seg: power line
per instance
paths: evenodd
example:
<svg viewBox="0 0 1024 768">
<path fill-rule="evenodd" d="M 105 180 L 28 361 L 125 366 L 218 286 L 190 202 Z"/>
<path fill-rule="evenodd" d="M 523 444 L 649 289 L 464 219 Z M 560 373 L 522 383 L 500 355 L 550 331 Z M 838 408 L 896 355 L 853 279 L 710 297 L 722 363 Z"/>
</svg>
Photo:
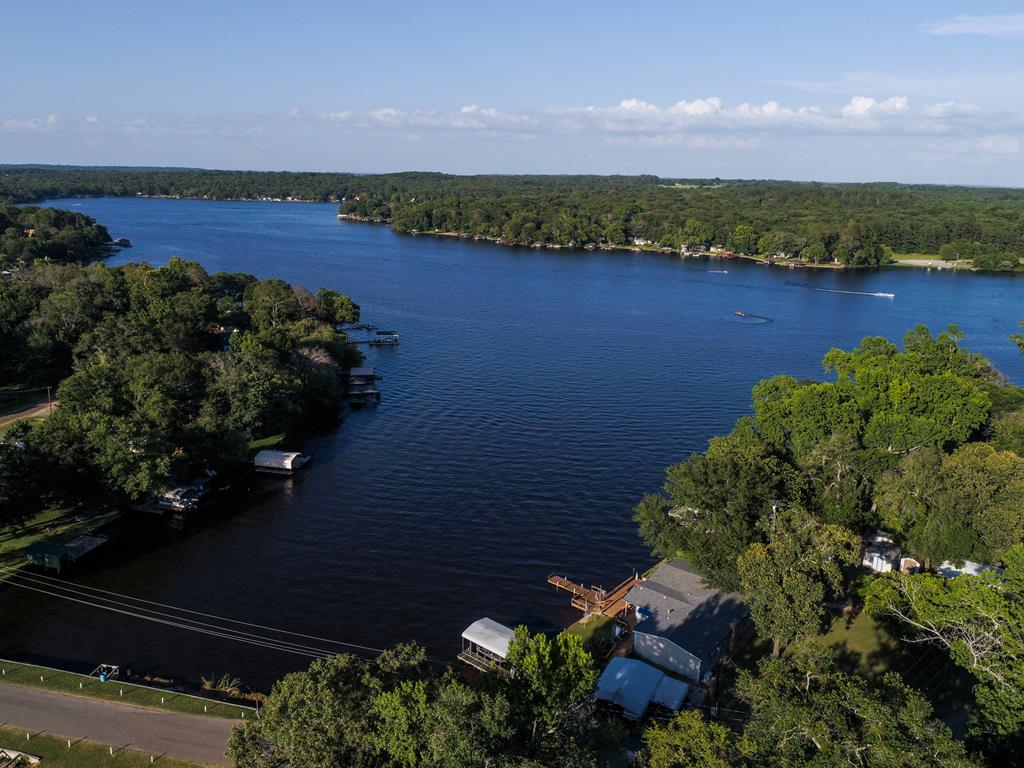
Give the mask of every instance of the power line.
<svg viewBox="0 0 1024 768">
<path fill-rule="evenodd" d="M 307 650 L 328 655 L 333 653 L 326 649 L 263 636 L 164 612 L 142 607 L 110 598 L 99 596 L 91 593 L 98 592 L 114 595 L 131 601 L 157 605 L 183 613 L 187 613 L 280 633 L 307 638 L 375 653 L 382 653 L 383 649 L 311 636 L 266 626 L 252 624 L 167 604 L 160 603 L 83 585 L 70 586 L 66 582 L 46 576 L 32 575 L 0 566 L 0 572 L 7 572 L 8 579 L 12 578 L 23 579 L 36 584 L 129 608 L 138 611 L 144 611 L 148 613 L 236 634 L 265 640 L 302 650 Z M 14 585 L 18 582 L 8 581 Z"/>
<path fill-rule="evenodd" d="M 323 658 L 330 654 L 324 654 L 299 650 L 275 643 L 252 639 L 237 635 L 214 631 L 193 625 L 185 624 L 139 613 L 94 603 L 67 595 L 54 592 L 20 583 L 7 581 L 13 586 L 97 608 L 165 625 L 188 630 L 212 636 L 236 641 L 284 652 L 288 652 L 313 658 Z"/>
</svg>

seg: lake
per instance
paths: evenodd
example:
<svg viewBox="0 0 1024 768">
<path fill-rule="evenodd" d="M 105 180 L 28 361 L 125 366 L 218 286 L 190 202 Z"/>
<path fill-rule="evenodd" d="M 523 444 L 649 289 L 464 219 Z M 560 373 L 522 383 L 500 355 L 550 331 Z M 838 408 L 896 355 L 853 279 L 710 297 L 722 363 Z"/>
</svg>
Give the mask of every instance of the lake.
<svg viewBox="0 0 1024 768">
<path fill-rule="evenodd" d="M 1024 315 L 1020 281 L 1012 277 L 904 269 L 856 272 L 770 268 L 743 261 L 686 260 L 665 255 L 516 249 L 458 239 L 397 235 L 388 227 L 336 221 L 334 205 L 139 199 L 81 199 L 50 203 L 89 214 L 135 244 L 110 261 L 164 263 L 174 254 L 201 262 L 209 271 L 240 271 L 348 294 L 362 306 L 363 320 L 401 332 L 401 346 L 368 351 L 368 361 L 383 377 L 381 406 L 349 414 L 340 429 L 311 439 L 304 447 L 315 459 L 303 475 L 282 482 L 281 492 L 184 535 L 161 531 L 143 547 L 121 552 L 72 577 L 83 584 L 220 616 L 375 647 L 416 639 L 439 659 L 454 657 L 462 629 L 480 616 L 542 628 L 564 626 L 575 618 L 566 597 L 545 584 L 550 571 L 609 587 L 653 562 L 635 533 L 631 509 L 642 495 L 659 487 L 665 466 L 680 461 L 748 412 L 751 386 L 776 373 L 822 378 L 821 359 L 831 346 L 853 347 L 864 335 L 900 336 L 918 322 L 937 330 L 957 322 L 971 348 L 988 356 L 1011 380 L 1024 383 L 1024 359 L 1007 339 Z M 18 617 L 0 627 L 0 655 L 90 669 L 101 662 L 190 676 L 230 673 L 260 687 L 308 660 L 8 588 L 0 596 L 0 615 Z"/>
</svg>

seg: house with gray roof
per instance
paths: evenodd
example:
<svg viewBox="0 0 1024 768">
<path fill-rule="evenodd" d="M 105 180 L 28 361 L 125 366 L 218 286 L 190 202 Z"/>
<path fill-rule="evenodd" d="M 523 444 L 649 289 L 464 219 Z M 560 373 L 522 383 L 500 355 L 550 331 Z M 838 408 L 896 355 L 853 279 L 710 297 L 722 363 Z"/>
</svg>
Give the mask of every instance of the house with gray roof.
<svg viewBox="0 0 1024 768">
<path fill-rule="evenodd" d="M 688 568 L 681 560 L 673 559 L 663 563 L 645 580 L 631 588 L 624 600 L 635 612 L 634 652 L 637 656 L 662 668 L 699 682 L 712 670 L 719 659 L 731 651 L 736 641 L 747 634 L 751 627 L 749 612 L 739 595 L 719 592 L 705 585 L 701 576 Z"/>
</svg>

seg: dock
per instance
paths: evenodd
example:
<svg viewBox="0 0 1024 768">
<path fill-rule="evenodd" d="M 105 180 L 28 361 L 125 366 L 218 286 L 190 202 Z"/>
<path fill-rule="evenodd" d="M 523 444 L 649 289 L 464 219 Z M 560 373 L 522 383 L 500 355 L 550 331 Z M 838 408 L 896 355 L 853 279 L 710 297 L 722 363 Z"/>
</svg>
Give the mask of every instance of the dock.
<svg viewBox="0 0 1024 768">
<path fill-rule="evenodd" d="M 380 392 L 375 382 L 382 377 L 377 376 L 373 367 L 357 367 L 350 370 L 348 378 L 346 394 L 350 402 L 354 405 L 374 405 L 380 403 Z"/>
<path fill-rule="evenodd" d="M 635 575 L 627 579 L 610 591 L 594 586 L 589 587 L 552 572 L 547 579 L 547 583 L 558 589 L 572 593 L 571 605 L 585 614 L 597 613 L 614 619 L 626 610 L 625 596 L 633 586 L 642 580 Z"/>
</svg>

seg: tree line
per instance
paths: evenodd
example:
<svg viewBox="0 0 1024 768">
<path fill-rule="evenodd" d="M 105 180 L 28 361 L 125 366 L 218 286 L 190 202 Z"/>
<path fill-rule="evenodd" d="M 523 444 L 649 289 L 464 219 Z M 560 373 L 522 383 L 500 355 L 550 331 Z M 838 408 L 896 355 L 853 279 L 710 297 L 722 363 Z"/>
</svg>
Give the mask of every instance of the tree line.
<svg viewBox="0 0 1024 768">
<path fill-rule="evenodd" d="M 372 663 L 347 654 L 314 661 L 307 671 L 290 674 L 275 684 L 258 719 L 248 720 L 233 732 L 228 751 L 235 768 L 579 768 L 622 766 L 628 746 L 635 753 L 633 764 L 642 768 L 771 768 L 872 766 L 897 768 L 910 765 L 938 768 L 980 768 L 981 764 L 932 714 L 927 701 L 893 674 L 877 685 L 831 670 L 828 655 L 812 648 L 784 659 L 765 659 L 757 670 L 743 673 L 737 687 L 744 712 L 731 709 L 720 722 L 706 716 L 703 709 L 687 710 L 668 720 L 652 720 L 634 739 L 614 712 L 597 706 L 591 696 L 599 674 L 580 637 L 564 633 L 552 639 L 519 626 L 511 643 L 506 671 L 493 669 L 469 681 L 444 665 L 432 665 L 421 647 L 405 644 L 382 654 Z"/>
<path fill-rule="evenodd" d="M 197 263 L 174 258 L 163 268 L 133 263 L 111 269 L 102 263 L 65 265 L 42 262 L 14 270 L 0 281 L 0 386 L 22 388 L 55 385 L 60 407 L 36 426 L 21 422 L 8 430 L 0 443 L 0 514 L 4 522 L 27 517 L 45 506 L 132 500 L 213 469 L 228 469 L 247 461 L 249 441 L 291 430 L 316 415 L 337 413 L 342 392 L 341 372 L 362 358 L 336 325 L 358 319 L 360 308 L 345 296 L 325 289 L 314 295 L 279 280 L 258 280 L 249 274 L 208 273 Z"/>
<path fill-rule="evenodd" d="M 60 209 L 18 206 L 0 203 L 0 268 L 4 269 L 38 259 L 59 263 L 79 262 L 102 257 L 109 252 L 111 238 L 105 227 L 97 223 L 91 218 L 82 214 Z"/>
<path fill-rule="evenodd" d="M 864 266 L 882 264 L 890 252 L 938 254 L 944 245 L 966 250 L 986 269 L 1016 269 L 1024 252 L 1024 190 L 893 184 L 838 184 L 706 179 L 680 180 L 646 176 L 459 176 L 436 173 L 354 174 L 239 172 L 187 169 L 69 168 L 46 166 L 0 166 L 0 197 L 19 202 L 66 196 L 135 195 L 244 199 L 283 198 L 338 202 L 341 214 L 391 223 L 398 231 L 455 232 L 488 237 L 518 244 L 601 245 L 627 246 L 639 241 L 671 248 L 722 245 L 744 254 L 783 254 L 814 262 Z"/>
</svg>

